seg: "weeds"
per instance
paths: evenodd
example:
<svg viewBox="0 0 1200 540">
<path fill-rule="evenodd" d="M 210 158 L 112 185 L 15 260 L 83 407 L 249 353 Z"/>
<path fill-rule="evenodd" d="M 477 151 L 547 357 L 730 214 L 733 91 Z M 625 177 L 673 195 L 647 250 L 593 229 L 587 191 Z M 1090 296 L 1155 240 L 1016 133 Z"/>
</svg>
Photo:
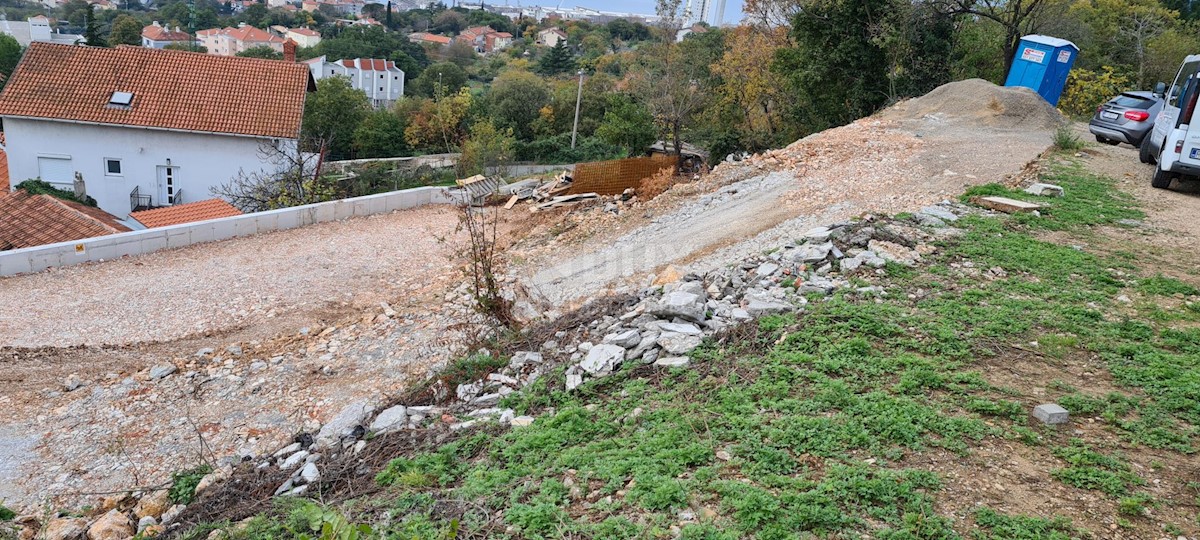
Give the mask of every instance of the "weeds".
<svg viewBox="0 0 1200 540">
<path fill-rule="evenodd" d="M 171 485 L 169 489 L 169 497 L 171 501 L 177 504 L 187 504 L 191 502 L 195 495 L 196 488 L 200 481 L 208 474 L 212 472 L 212 467 L 206 463 L 193 468 L 178 472 L 172 474 Z"/>
<path fill-rule="evenodd" d="M 1067 124 L 1058 128 L 1054 134 L 1053 143 L 1056 148 L 1063 151 L 1078 151 L 1086 146 L 1082 140 L 1074 131 L 1071 125 Z"/>
</svg>

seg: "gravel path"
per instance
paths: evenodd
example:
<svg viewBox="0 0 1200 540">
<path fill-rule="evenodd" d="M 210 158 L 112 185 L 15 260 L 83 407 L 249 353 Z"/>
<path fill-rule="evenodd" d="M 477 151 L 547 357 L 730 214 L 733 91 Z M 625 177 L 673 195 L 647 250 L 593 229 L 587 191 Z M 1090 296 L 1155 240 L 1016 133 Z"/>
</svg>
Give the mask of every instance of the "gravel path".
<svg viewBox="0 0 1200 540">
<path fill-rule="evenodd" d="M 276 329 L 286 323 L 302 324 L 312 312 L 332 303 L 377 304 L 399 279 L 449 271 L 448 247 L 437 238 L 452 235 L 458 219 L 450 207 L 428 207 L 194 246 L 143 256 L 0 279 L 0 345 L 23 347 L 124 344 L 167 341 L 187 336 L 225 331 L 259 324 Z"/>
<path fill-rule="evenodd" d="M 571 302 L 628 285 L 643 286 L 647 275 L 668 264 L 701 271 L 800 236 L 812 225 L 866 213 L 907 211 L 960 194 L 966 186 L 1002 181 L 1018 173 L 1050 146 L 1058 114 L 1031 92 L 997 87 L 983 81 L 963 81 L 852 124 L 807 137 L 786 148 L 766 153 L 739 164 L 721 164 L 711 176 L 743 178 L 689 203 L 597 249 L 577 253 L 548 264 L 527 264 L 525 283 L 552 304 Z M 973 96 L 968 106 L 949 110 L 947 103 L 958 103 L 963 95 Z"/>
</svg>

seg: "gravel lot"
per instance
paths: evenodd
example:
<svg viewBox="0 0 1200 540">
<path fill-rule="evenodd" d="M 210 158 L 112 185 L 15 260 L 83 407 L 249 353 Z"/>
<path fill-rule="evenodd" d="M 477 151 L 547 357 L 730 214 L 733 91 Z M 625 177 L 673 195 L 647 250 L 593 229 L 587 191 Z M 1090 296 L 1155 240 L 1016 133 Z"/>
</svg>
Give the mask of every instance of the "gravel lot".
<svg viewBox="0 0 1200 540">
<path fill-rule="evenodd" d="M 0 279 L 0 345 L 23 347 L 126 344 L 166 341 L 188 336 L 222 332 L 250 326 L 264 326 L 264 336 L 289 324 L 304 324 L 313 314 L 333 303 L 376 304 L 390 295 L 399 282 L 450 270 L 449 248 L 437 238 L 452 235 L 458 219 L 450 207 L 428 207 L 194 246 L 143 256 Z"/>
</svg>

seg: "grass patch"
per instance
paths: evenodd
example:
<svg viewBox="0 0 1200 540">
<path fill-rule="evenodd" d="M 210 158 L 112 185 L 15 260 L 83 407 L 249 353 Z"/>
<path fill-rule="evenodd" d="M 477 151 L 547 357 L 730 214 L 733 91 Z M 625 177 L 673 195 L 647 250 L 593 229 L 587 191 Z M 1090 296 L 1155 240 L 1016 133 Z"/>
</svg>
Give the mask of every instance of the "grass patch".
<svg viewBox="0 0 1200 540">
<path fill-rule="evenodd" d="M 1021 516 L 1010 516 L 998 513 L 988 508 L 982 508 L 975 513 L 976 524 L 980 529 L 972 536 L 977 540 L 1072 540 L 1079 536 L 1072 526 L 1070 520 L 1059 517 L 1049 520 L 1040 518 Z"/>
<path fill-rule="evenodd" d="M 1177 279 L 1166 277 L 1160 274 L 1152 277 L 1140 280 L 1137 287 L 1140 292 L 1150 295 L 1167 296 L 1179 295 L 1190 296 L 1200 294 L 1200 290 Z"/>
<path fill-rule="evenodd" d="M 207 464 L 203 464 L 193 468 L 171 474 L 171 485 L 169 489 L 169 497 L 172 502 L 178 504 L 188 504 L 194 499 L 196 488 L 200 481 L 213 470 L 211 466 Z"/>
</svg>

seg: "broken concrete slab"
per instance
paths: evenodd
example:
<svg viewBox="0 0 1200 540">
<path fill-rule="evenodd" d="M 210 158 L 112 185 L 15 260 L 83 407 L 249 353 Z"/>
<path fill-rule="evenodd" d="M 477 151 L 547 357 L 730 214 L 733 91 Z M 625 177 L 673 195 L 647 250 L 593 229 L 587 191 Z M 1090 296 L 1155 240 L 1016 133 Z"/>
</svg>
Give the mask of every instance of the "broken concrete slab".
<svg viewBox="0 0 1200 540">
<path fill-rule="evenodd" d="M 1040 209 L 1044 206 L 1041 205 L 1004 197 L 993 196 L 989 197 L 981 197 L 974 200 L 981 206 L 1006 213 L 1030 213 Z"/>
<path fill-rule="evenodd" d="M 1062 187 L 1054 184 L 1042 183 L 1035 183 L 1022 190 L 1026 193 L 1039 196 L 1058 197 L 1063 197 L 1065 193 Z"/>
<path fill-rule="evenodd" d="M 944 207 L 933 205 L 920 208 L 919 214 L 921 214 L 934 217 L 945 222 L 953 222 L 959 220 L 959 216 Z"/>
<path fill-rule="evenodd" d="M 695 335 L 690 335 L 674 332 L 664 332 L 657 340 L 658 345 L 662 346 L 665 351 L 672 355 L 683 355 L 689 353 L 698 347 L 702 342 L 703 337 Z"/>
<path fill-rule="evenodd" d="M 616 366 L 622 362 L 625 356 L 625 348 L 617 345 L 609 344 L 601 344 L 593 347 L 588 351 L 587 355 L 579 366 L 586 372 L 593 375 L 607 375 L 611 373 Z"/>
</svg>

